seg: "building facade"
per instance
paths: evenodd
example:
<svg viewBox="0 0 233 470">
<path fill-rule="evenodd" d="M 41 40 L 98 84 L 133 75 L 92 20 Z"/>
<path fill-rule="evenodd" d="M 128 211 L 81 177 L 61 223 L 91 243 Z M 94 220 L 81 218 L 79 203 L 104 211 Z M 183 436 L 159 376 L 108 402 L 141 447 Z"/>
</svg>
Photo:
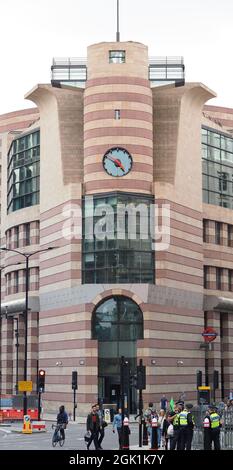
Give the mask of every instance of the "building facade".
<svg viewBox="0 0 233 470">
<path fill-rule="evenodd" d="M 28 376 L 32 378 L 35 393 L 38 367 L 46 370 L 46 391 L 43 396 L 44 408 L 54 411 L 62 402 L 72 411 L 71 377 L 73 369 L 78 371 L 78 413 L 83 415 L 97 399 L 107 404 L 119 403 L 120 384 L 119 363 L 121 355 L 128 359 L 132 375 L 140 358 L 146 366 L 147 384 L 143 400 L 158 403 L 162 395 L 196 401 L 196 371 L 202 370 L 204 384 L 212 386 L 213 370 L 219 370 L 220 385 L 216 392 L 216 399 L 228 397 L 233 385 L 232 361 L 233 355 L 232 331 L 233 325 L 233 136 L 231 122 L 232 110 L 204 105 L 215 94 L 201 83 L 185 83 L 183 62 L 179 59 L 163 63 L 149 60 L 147 46 L 134 42 L 98 43 L 88 47 L 86 63 L 73 62 L 73 68 L 67 63 L 55 62 L 56 78 L 48 85 L 38 85 L 25 96 L 38 106 L 32 110 L 37 118 L 30 121 L 31 111 L 25 110 L 29 124 L 18 128 L 15 118 L 10 112 L 13 123 L 2 130 L 1 229 L 2 246 L 10 250 L 2 254 L 1 349 L 1 393 L 14 393 L 17 378 L 22 378 L 24 363 L 24 349 L 25 269 L 23 256 L 11 250 L 29 253 L 53 246 L 53 250 L 31 256 L 29 275 Z M 202 334 L 205 327 L 213 327 L 218 337 L 206 348 Z M 132 388 L 128 393 L 129 409 L 135 411 L 137 404 L 136 390 Z M 14 344 L 15 322 L 18 318 L 19 350 Z"/>
</svg>

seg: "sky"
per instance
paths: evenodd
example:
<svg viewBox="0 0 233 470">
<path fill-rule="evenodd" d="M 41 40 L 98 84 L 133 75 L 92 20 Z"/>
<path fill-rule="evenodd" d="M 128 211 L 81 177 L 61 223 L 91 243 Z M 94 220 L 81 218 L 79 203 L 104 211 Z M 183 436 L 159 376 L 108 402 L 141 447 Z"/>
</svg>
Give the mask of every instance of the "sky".
<svg viewBox="0 0 233 470">
<path fill-rule="evenodd" d="M 116 41 L 116 8 L 117 0 L 0 0 L 0 114 L 34 106 L 30 101 L 24 100 L 24 95 L 38 83 L 50 83 L 50 69 L 53 57 L 85 57 L 87 45 L 105 41 Z M 232 52 L 233 0 L 120 0 L 120 29 L 122 41 L 139 41 L 149 46 L 149 56 L 184 56 L 186 71 L 186 81 L 202 82 L 217 93 L 218 97 L 208 103 L 233 108 L 233 92 L 232 79 L 233 69 Z"/>
</svg>

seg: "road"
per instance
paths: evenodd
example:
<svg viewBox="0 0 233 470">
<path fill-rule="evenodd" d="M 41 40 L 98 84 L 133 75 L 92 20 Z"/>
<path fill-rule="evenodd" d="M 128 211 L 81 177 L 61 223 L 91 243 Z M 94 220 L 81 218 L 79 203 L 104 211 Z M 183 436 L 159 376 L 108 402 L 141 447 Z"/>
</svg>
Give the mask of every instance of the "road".
<svg viewBox="0 0 233 470">
<path fill-rule="evenodd" d="M 18 433 L 14 433 L 10 431 L 10 427 L 4 428 L 0 428 L 0 450 L 17 450 L 21 449 L 26 450 L 49 450 L 53 449 L 51 444 L 53 431 L 51 428 L 51 422 L 47 423 L 47 433 L 34 433 L 30 435 Z M 85 450 L 86 448 L 84 437 L 86 430 L 84 424 L 78 424 L 70 423 L 66 431 L 66 439 L 64 447 L 57 445 L 55 449 L 63 450 Z M 118 435 L 112 432 L 112 424 L 105 428 L 105 437 L 102 443 L 103 449 L 110 450 L 114 450 L 118 449 Z M 138 425 L 134 424 L 131 426 L 130 443 L 134 449 L 138 444 Z M 90 450 L 94 447 L 93 442 Z"/>
</svg>

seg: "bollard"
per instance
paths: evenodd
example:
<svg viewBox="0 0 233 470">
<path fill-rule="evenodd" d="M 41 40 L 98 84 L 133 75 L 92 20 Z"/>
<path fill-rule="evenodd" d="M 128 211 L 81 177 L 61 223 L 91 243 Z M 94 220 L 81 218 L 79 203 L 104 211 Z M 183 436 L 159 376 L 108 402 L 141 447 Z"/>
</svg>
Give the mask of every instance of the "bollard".
<svg viewBox="0 0 233 470">
<path fill-rule="evenodd" d="M 158 421 L 156 417 L 155 416 L 152 420 L 152 427 L 151 444 L 151 450 L 157 450 L 158 448 L 158 438 L 157 431 Z"/>
<path fill-rule="evenodd" d="M 208 417 L 205 417 L 203 422 L 204 432 L 204 450 L 211 450 L 211 436 L 210 421 Z"/>
<path fill-rule="evenodd" d="M 123 428 L 122 445 L 122 449 L 129 449 L 129 436 L 130 432 L 129 427 L 129 421 L 127 417 L 125 417 L 123 423 Z"/>
<path fill-rule="evenodd" d="M 148 433 L 146 423 L 145 418 L 142 419 L 143 429 L 143 446 L 147 446 L 148 444 Z"/>
<path fill-rule="evenodd" d="M 32 434 L 32 430 L 30 416 L 28 415 L 24 415 L 23 427 L 22 432 L 24 434 Z"/>
</svg>

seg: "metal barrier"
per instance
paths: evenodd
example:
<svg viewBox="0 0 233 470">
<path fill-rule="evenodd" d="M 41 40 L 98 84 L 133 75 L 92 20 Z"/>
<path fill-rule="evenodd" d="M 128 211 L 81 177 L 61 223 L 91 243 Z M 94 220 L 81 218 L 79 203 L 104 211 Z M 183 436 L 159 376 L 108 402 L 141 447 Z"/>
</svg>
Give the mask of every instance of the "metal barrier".
<svg viewBox="0 0 233 470">
<path fill-rule="evenodd" d="M 233 410 L 225 410 L 219 413 L 223 422 L 220 433 L 220 442 L 221 448 L 226 450 L 229 449 L 233 449 Z M 206 414 L 206 409 L 195 409 L 192 413 L 194 418 L 195 424 L 193 439 L 192 444 L 192 450 L 199 450 L 203 449 L 203 420 Z"/>
</svg>

